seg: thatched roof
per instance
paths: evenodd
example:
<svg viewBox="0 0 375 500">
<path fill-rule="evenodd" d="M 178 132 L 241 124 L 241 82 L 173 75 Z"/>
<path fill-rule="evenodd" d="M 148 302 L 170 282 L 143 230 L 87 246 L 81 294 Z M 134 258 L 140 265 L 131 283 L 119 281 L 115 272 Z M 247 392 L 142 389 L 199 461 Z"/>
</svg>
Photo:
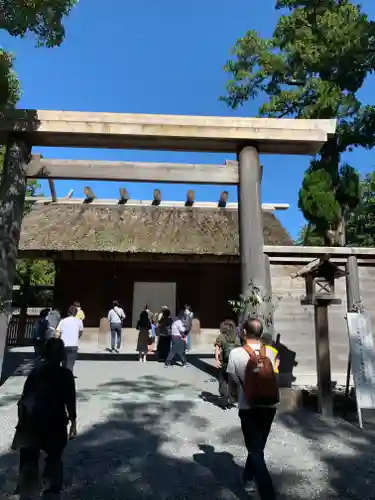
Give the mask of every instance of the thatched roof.
<svg viewBox="0 0 375 500">
<path fill-rule="evenodd" d="M 168 208 L 145 206 L 130 207 L 125 205 L 99 206 L 84 204 L 64 204 L 35 205 L 32 211 L 24 219 L 20 243 L 20 250 L 47 251 L 77 250 L 114 252 L 188 254 L 235 255 L 239 253 L 238 225 L 237 211 L 229 210 L 192 208 Z M 292 245 L 292 240 L 279 221 L 272 213 L 264 212 L 264 239 L 266 245 Z"/>
</svg>

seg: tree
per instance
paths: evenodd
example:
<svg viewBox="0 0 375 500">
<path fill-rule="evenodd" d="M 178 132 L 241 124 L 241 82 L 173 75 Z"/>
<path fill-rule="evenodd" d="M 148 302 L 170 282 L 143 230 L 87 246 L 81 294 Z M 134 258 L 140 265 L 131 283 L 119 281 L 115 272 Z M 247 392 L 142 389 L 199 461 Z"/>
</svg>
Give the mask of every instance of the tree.
<svg viewBox="0 0 375 500">
<path fill-rule="evenodd" d="M 347 231 L 348 237 L 348 244 L 353 246 L 368 247 L 375 247 L 375 170 L 374 172 L 367 174 L 361 183 L 361 201 L 357 208 L 351 213 L 348 222 L 348 227 Z"/>
<path fill-rule="evenodd" d="M 347 246 L 371 247 L 375 247 L 375 171 L 363 177 L 360 183 L 360 203 L 356 206 L 354 210 L 349 212 L 347 216 Z M 306 224 L 301 229 L 295 244 L 303 246 L 325 246 L 324 238 L 318 233 L 312 225 Z"/>
<path fill-rule="evenodd" d="M 30 262 L 23 260 L 18 260 L 17 263 L 16 270 L 15 283 L 22 286 L 28 281 L 30 281 L 30 285 L 53 285 L 55 277 L 55 268 L 54 263 L 44 260 L 38 260 Z M 37 192 L 40 188 L 39 182 L 35 179 L 29 179 L 26 188 L 26 194 L 29 198 L 41 194 Z M 5 151 L 5 147 L 0 147 L 0 184 L 2 179 L 3 165 Z M 32 202 L 26 202 L 24 206 L 24 216 L 29 213 L 32 207 Z"/>
<path fill-rule="evenodd" d="M 18 80 L 13 68 L 14 56 L 8 53 L 1 48 L 0 49 L 0 110 L 4 110 L 15 106 L 20 97 L 20 88 Z"/>
<path fill-rule="evenodd" d="M 347 0 L 276 0 L 276 9 L 287 9 L 286 14 L 280 17 L 272 37 L 268 39 L 260 38 L 253 29 L 237 42 L 233 50 L 233 58 L 226 63 L 225 70 L 233 75 L 227 86 L 227 95 L 221 98 L 233 109 L 260 95 L 265 95 L 268 99 L 259 109 L 260 116 L 328 119 L 337 118 L 338 124 L 336 137 L 328 141 L 307 170 L 299 196 L 299 206 L 305 217 L 328 245 L 345 245 L 345 221 L 359 202 L 358 175 L 349 164 L 340 165 L 342 153 L 356 146 L 371 147 L 375 142 L 375 108 L 361 104 L 357 95 L 365 79 L 375 68 L 375 23 L 370 22 L 359 6 Z"/>
<path fill-rule="evenodd" d="M 65 33 L 63 22 L 64 17 L 68 15 L 72 9 L 78 2 L 78 0 L 0 0 L 0 29 L 4 29 L 12 36 L 17 36 L 24 37 L 29 34 L 33 35 L 36 39 L 37 46 L 54 47 L 60 45 L 64 39 Z M 13 69 L 14 57 L 2 49 L 0 49 L 0 109 L 14 106 L 19 98 L 20 94 L 19 84 Z"/>
<path fill-rule="evenodd" d="M 310 224 L 305 224 L 300 230 L 297 238 L 293 243 L 297 246 L 324 246 L 324 238 L 316 232 L 314 227 Z"/>
</svg>

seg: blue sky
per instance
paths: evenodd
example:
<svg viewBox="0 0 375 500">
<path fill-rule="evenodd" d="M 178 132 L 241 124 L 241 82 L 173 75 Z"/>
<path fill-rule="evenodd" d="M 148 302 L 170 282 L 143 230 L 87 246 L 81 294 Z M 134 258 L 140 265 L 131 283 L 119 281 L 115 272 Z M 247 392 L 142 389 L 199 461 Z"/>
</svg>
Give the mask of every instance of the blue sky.
<svg viewBox="0 0 375 500">
<path fill-rule="evenodd" d="M 275 0 L 234 0 L 230 3 L 224 0 L 85 0 L 81 0 L 66 22 L 66 40 L 59 49 L 36 49 L 33 38 L 17 39 L 0 32 L 0 45 L 16 54 L 16 68 L 22 84 L 23 94 L 19 107 L 26 108 L 89 111 L 238 116 L 256 116 L 259 102 L 252 102 L 234 112 L 217 99 L 223 92 L 228 77 L 222 68 L 236 39 L 240 37 L 249 29 L 256 29 L 263 37 L 271 34 L 279 14 L 274 9 Z M 304 221 L 297 207 L 299 187 L 309 161 L 309 157 L 275 156 L 263 156 L 264 174 L 262 188 L 262 202 L 290 203 L 288 212 L 279 212 L 278 216 L 294 238 Z M 34 148 L 34 152 L 40 152 L 46 157 L 54 158 L 213 163 L 222 163 L 231 156 L 218 154 L 139 151 L 121 151 L 55 148 Z M 164 200 L 183 200 L 189 186 L 195 189 L 197 200 L 217 200 L 223 187 L 217 186 L 155 185 L 129 183 L 127 187 L 133 199 L 151 199 L 154 187 L 161 187 Z M 347 160 L 364 174 L 374 168 L 373 153 L 358 150 L 347 156 Z M 56 181 L 57 193 L 61 197 L 74 187 L 76 197 L 82 197 L 85 182 L 73 181 Z M 117 197 L 119 184 L 90 182 L 97 197 Z M 372 76 L 361 93 L 364 102 L 375 102 Z M 371 0 L 362 0 L 362 4 L 371 19 L 375 19 L 375 3 Z M 236 201 L 236 190 L 229 187 L 230 201 Z M 48 195 L 48 187 L 43 182 L 42 189 Z"/>
</svg>

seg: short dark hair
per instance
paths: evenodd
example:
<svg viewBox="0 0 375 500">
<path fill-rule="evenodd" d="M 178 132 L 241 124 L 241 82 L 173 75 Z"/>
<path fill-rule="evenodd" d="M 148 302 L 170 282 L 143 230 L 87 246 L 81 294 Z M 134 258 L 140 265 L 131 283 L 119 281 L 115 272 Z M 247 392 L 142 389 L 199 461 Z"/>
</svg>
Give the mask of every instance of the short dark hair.
<svg viewBox="0 0 375 500">
<path fill-rule="evenodd" d="M 49 316 L 50 310 L 49 308 L 45 308 L 41 310 L 39 315 L 41 319 L 42 318 L 47 318 L 48 314 Z"/>
<path fill-rule="evenodd" d="M 245 338 L 253 338 L 260 339 L 263 333 L 263 326 L 261 321 L 257 319 L 249 319 L 244 322 L 243 327 Z"/>
<path fill-rule="evenodd" d="M 79 301 L 75 301 L 73 304 L 73 306 L 77 307 L 81 307 L 81 305 Z"/>
<path fill-rule="evenodd" d="M 72 305 L 74 306 L 70 306 L 68 310 L 68 316 L 72 316 L 74 317 L 76 316 L 78 311 L 76 306 Z"/>
<path fill-rule="evenodd" d="M 43 350 L 43 355 L 45 359 L 53 362 L 60 363 L 63 361 L 65 352 L 64 346 L 64 342 L 59 338 L 51 338 L 46 341 Z"/>
<path fill-rule="evenodd" d="M 171 314 L 169 309 L 164 309 L 162 313 L 162 317 L 167 318 L 169 318 Z"/>
<path fill-rule="evenodd" d="M 118 300 L 114 300 L 113 299 L 112 304 L 113 309 L 114 307 L 118 307 L 119 306 L 119 302 Z"/>
<path fill-rule="evenodd" d="M 231 334 L 235 334 L 236 332 L 236 326 L 233 320 L 229 319 L 225 319 L 220 325 L 220 333 L 226 335 Z"/>
</svg>

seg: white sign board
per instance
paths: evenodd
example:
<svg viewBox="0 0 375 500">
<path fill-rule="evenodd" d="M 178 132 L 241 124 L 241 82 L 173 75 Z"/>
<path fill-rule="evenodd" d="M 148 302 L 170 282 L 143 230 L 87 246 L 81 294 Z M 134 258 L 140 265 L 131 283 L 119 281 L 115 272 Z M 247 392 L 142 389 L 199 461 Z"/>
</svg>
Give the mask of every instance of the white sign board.
<svg viewBox="0 0 375 500">
<path fill-rule="evenodd" d="M 360 409 L 375 409 L 375 354 L 370 317 L 362 313 L 347 312 L 347 321 L 349 337 L 350 351 L 352 370 L 356 392 L 357 406 L 359 411 L 360 423 L 362 427 L 361 422 Z"/>
</svg>

